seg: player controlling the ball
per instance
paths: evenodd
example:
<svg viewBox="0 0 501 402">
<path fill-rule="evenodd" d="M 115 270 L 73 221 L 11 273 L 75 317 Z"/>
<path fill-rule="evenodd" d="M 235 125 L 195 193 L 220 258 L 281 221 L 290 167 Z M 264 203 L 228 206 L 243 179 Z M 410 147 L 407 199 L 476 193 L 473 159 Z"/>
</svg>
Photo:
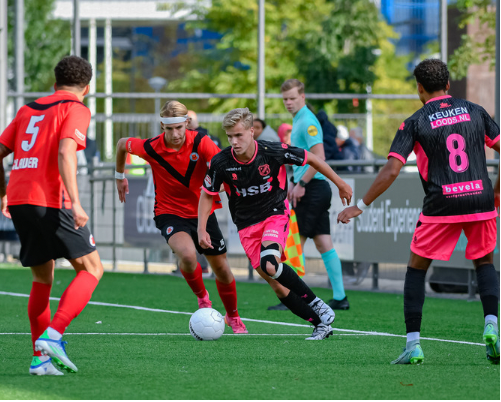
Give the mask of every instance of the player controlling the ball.
<svg viewBox="0 0 501 402">
<path fill-rule="evenodd" d="M 218 197 L 218 193 L 222 184 L 229 198 L 229 207 L 233 221 L 237 227 L 243 248 L 253 267 L 271 286 L 279 298 L 292 312 L 315 326 L 312 336 L 307 340 L 322 340 L 333 334 L 330 324 L 334 321 L 335 315 L 331 308 L 319 298 L 312 291 L 288 265 L 281 262 L 284 248 L 289 229 L 289 219 L 290 211 L 287 199 L 287 180 L 285 164 L 303 165 L 307 163 L 328 177 L 339 189 L 339 195 L 344 205 L 349 204 L 352 196 L 352 190 L 328 165 L 313 154 L 302 149 L 278 142 L 254 141 L 253 117 L 248 108 L 238 108 L 229 112 L 222 121 L 231 146 L 213 157 L 205 179 L 199 205 L 198 236 L 201 246 L 205 249 L 213 249 L 218 246 L 212 242 L 207 230 L 207 223 L 214 197 Z"/>
</svg>

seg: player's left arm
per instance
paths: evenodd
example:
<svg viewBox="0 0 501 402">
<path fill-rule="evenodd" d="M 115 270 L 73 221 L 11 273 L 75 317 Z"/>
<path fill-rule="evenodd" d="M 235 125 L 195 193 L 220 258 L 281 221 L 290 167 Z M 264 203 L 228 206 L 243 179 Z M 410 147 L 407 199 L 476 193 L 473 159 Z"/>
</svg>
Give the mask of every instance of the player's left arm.
<svg viewBox="0 0 501 402">
<path fill-rule="evenodd" d="M 5 157 L 9 155 L 12 151 L 4 145 L 0 143 L 0 195 L 1 211 L 3 215 L 10 219 L 11 216 L 8 210 L 7 198 L 6 191 L 6 186 L 5 173 L 3 163 Z"/>
<path fill-rule="evenodd" d="M 400 159 L 392 156 L 378 174 L 375 180 L 365 195 L 362 199 L 363 203 L 368 206 L 387 190 L 398 176 L 404 164 Z M 337 222 L 348 223 L 353 218 L 361 214 L 364 211 L 357 206 L 353 206 L 343 210 L 342 212 L 338 214 Z"/>
<path fill-rule="evenodd" d="M 353 194 L 353 191 L 351 187 L 333 171 L 331 167 L 322 159 L 321 159 L 315 154 L 311 152 L 307 152 L 307 164 L 309 164 L 311 168 L 307 170 L 312 170 L 320 172 L 328 178 L 338 187 L 339 191 L 339 195 L 344 206 L 345 205 L 349 205 Z"/>
</svg>

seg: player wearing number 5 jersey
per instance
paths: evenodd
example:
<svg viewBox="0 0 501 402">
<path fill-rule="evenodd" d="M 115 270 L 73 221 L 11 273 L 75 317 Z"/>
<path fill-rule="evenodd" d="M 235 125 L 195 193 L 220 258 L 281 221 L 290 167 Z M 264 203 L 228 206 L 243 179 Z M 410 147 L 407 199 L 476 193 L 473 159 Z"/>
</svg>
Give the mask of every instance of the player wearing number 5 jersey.
<svg viewBox="0 0 501 402">
<path fill-rule="evenodd" d="M 52 363 L 70 372 L 76 372 L 77 368 L 68 358 L 61 337 L 68 325 L 86 306 L 103 273 L 103 269 L 92 235 L 86 225 L 88 218 L 80 203 L 76 178 L 77 160 L 76 152 L 86 146 L 86 133 L 90 120 L 90 112 L 82 102 L 89 89 L 89 83 L 92 77 L 92 66 L 81 57 L 70 56 L 62 59 L 55 68 L 55 93 L 23 106 L 0 137 L 0 192 L 2 213 L 11 218 L 21 241 L 20 259 L 23 265 L 31 267 L 33 280 L 28 307 L 34 353 L 29 373 L 37 375 L 62 375 Z M 49 298 L 54 274 L 54 260 L 63 257 L 69 260 L 77 274 L 63 294 L 57 310 L 51 321 Z M 6 195 L 3 160 L 11 151 L 15 154 Z"/>
<path fill-rule="evenodd" d="M 473 260 L 485 319 L 484 336 L 489 361 L 499 364 L 498 300 L 499 296 L 499 280 L 493 264 L 493 252 L 496 246 L 496 221 L 500 190 L 499 173 L 493 190 L 486 167 L 485 144 L 499 152 L 499 128 L 482 107 L 467 101 L 450 97 L 447 93 L 449 86 L 449 74 L 446 64 L 436 59 L 428 59 L 420 63 L 414 70 L 419 96 L 424 106 L 412 116 L 403 122 L 396 134 L 386 164 L 366 194 L 356 206 L 345 209 L 338 215 L 338 222 L 348 223 L 350 219 L 361 214 L 366 207 L 388 188 L 398 175 L 408 156 L 414 150 L 425 195 L 422 212 L 416 226 L 411 246 L 411 254 L 404 284 L 404 312 L 407 335 L 407 343 L 402 354 L 392 363 L 397 364 L 421 363 L 424 357 L 420 344 L 420 330 L 425 292 L 425 275 L 433 259 L 448 261 L 463 230 L 467 238 L 466 258 Z"/>
</svg>

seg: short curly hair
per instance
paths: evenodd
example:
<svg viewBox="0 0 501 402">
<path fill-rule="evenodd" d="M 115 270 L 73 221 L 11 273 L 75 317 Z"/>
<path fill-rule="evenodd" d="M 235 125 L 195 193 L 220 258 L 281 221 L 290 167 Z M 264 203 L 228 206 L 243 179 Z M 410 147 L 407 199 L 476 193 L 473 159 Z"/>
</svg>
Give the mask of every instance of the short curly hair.
<svg viewBox="0 0 501 402">
<path fill-rule="evenodd" d="M 449 81 L 449 72 L 446 63 L 438 59 L 425 59 L 416 66 L 413 73 L 417 82 L 421 84 L 428 93 L 431 93 L 442 90 L 446 90 L 447 85 Z"/>
<path fill-rule="evenodd" d="M 92 78 L 92 65 L 86 60 L 77 56 L 66 56 L 57 64 L 54 70 L 56 82 L 56 86 L 74 86 L 82 88 L 89 84 Z"/>
</svg>

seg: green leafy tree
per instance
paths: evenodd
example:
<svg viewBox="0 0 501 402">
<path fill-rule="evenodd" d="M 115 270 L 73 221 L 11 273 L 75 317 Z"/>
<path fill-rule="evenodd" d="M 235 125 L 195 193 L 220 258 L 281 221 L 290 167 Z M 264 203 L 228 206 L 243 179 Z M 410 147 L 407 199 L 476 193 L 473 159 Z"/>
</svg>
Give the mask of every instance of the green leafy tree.
<svg viewBox="0 0 501 402">
<path fill-rule="evenodd" d="M 377 59 L 372 50 L 378 47 L 379 41 L 387 39 L 381 36 L 380 25 L 385 23 L 379 20 L 377 9 L 370 0 L 277 0 L 265 2 L 265 84 L 268 91 L 277 92 L 285 79 L 295 77 L 304 81 L 308 92 L 350 92 L 362 90 L 376 78 L 370 68 Z M 196 11 L 201 20 L 189 24 L 191 29 L 204 28 L 224 34 L 214 48 L 203 53 L 190 52 L 184 56 L 186 62 L 181 64 L 183 78 L 176 80 L 169 85 L 169 90 L 197 92 L 254 93 L 257 87 L 257 52 L 258 6 L 257 1 L 239 0 L 214 0 L 210 8 L 205 10 L 201 7 Z M 235 107 L 246 106 L 256 109 L 255 101 L 240 99 L 213 99 L 206 104 L 211 111 L 222 112 Z M 265 106 L 268 113 L 284 112 L 283 106 L 279 100 L 268 99 Z M 325 102 L 317 102 L 316 106 L 324 106 Z"/>
<path fill-rule="evenodd" d="M 377 77 L 372 88 L 373 94 L 409 94 L 416 93 L 416 84 L 412 73 L 407 70 L 406 66 L 411 60 L 412 55 L 406 56 L 395 56 L 395 45 L 389 41 L 380 41 L 380 50 L 381 54 L 376 61 L 374 68 L 374 74 Z M 423 106 L 417 96 L 415 100 L 373 100 L 373 121 L 374 143 L 373 149 L 375 153 L 384 157 L 388 154 L 392 142 L 396 132 L 402 121 Z M 395 38 L 398 36 L 388 27 L 381 26 L 388 38 Z"/>
<path fill-rule="evenodd" d="M 463 28 L 478 21 L 479 29 L 475 35 L 462 34 L 461 39 L 461 43 L 449 60 L 448 65 L 453 79 L 458 80 L 466 77 L 469 65 L 480 64 L 488 61 L 491 69 L 495 68 L 495 46 L 496 40 L 495 36 L 496 20 L 495 8 L 492 0 L 457 0 L 457 8 L 463 13 L 459 24 L 459 28 Z"/>
<path fill-rule="evenodd" d="M 25 50 L 24 54 L 25 70 L 25 91 L 49 91 L 54 83 L 54 66 L 61 58 L 70 53 L 71 45 L 71 26 L 69 22 L 53 18 L 54 0 L 24 0 Z M 8 43 L 9 65 L 14 72 L 15 20 L 15 0 L 8 0 Z M 14 88 L 13 81 L 10 85 Z"/>
</svg>

